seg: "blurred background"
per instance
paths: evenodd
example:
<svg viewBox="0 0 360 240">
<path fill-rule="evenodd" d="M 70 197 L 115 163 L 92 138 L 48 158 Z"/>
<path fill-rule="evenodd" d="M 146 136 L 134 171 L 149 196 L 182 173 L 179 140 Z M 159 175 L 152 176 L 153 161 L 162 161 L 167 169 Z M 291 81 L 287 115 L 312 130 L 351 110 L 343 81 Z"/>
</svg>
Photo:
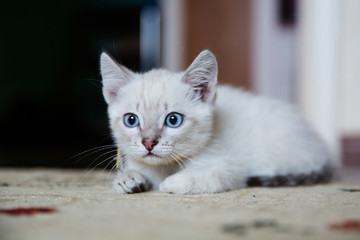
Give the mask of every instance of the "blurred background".
<svg viewBox="0 0 360 240">
<path fill-rule="evenodd" d="M 298 106 L 305 116 L 327 143 L 334 154 L 342 158 L 345 164 L 351 166 L 360 165 L 360 67 L 360 27 L 360 1 L 356 0 L 226 0 L 146 0 L 67 0 L 55 2 L 20 0 L 0 4 L 0 36 L 0 166 L 65 167 L 78 168 L 95 166 L 109 156 L 100 151 L 90 155 L 86 152 L 77 156 L 81 152 L 112 143 L 106 112 L 106 105 L 102 96 L 99 69 L 99 56 L 102 51 L 106 51 L 121 63 L 135 71 L 145 71 L 155 67 L 162 67 L 175 71 L 183 71 L 202 49 L 210 49 L 217 57 L 219 65 L 219 82 L 244 88 L 258 94 L 290 102 Z M 107 166 L 106 161 L 97 167 Z M 91 164 L 96 157 L 100 158 Z"/>
</svg>

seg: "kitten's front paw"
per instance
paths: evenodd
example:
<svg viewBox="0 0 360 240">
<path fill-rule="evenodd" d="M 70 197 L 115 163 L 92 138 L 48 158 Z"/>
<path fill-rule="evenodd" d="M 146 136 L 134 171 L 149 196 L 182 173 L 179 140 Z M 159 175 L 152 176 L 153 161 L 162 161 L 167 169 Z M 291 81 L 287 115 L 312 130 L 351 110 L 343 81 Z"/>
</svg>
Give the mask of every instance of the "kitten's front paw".
<svg viewBox="0 0 360 240">
<path fill-rule="evenodd" d="M 205 194 L 222 192 L 243 187 L 244 183 L 240 178 L 236 178 L 229 176 L 226 178 L 223 177 L 223 172 L 219 171 L 208 171 L 188 172 L 182 171 L 184 172 L 177 173 L 166 178 L 159 186 L 159 191 L 177 194 Z"/>
<path fill-rule="evenodd" d="M 131 170 L 133 171 L 128 171 L 121 173 L 119 173 L 116 177 L 113 182 L 113 187 L 116 192 L 122 194 L 140 193 L 148 190 L 151 188 L 151 184 L 141 173 Z"/>
<path fill-rule="evenodd" d="M 200 193 L 198 192 L 194 192 L 196 183 L 195 184 L 195 179 L 191 176 L 187 174 L 182 173 L 178 173 L 178 174 L 173 175 L 166 178 L 159 186 L 159 190 L 162 192 L 172 193 L 177 194 L 189 194 Z"/>
</svg>

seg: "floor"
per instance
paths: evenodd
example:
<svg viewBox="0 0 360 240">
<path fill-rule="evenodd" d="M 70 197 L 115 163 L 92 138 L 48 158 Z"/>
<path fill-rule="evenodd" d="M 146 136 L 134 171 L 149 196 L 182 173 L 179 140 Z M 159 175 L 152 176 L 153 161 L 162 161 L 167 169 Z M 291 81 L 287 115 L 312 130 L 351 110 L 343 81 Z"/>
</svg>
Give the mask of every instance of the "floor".
<svg viewBox="0 0 360 240">
<path fill-rule="evenodd" d="M 89 173 L 82 170 L 12 169 L 0 169 L 0 240 L 25 239 L 29 240 L 56 239 L 211 239 L 353 239 L 360 240 L 360 178 L 358 170 L 348 169 L 345 175 L 352 176 L 347 178 L 342 182 L 308 187 L 252 188 L 211 195 L 182 196 L 153 192 L 129 195 L 116 195 L 111 190 L 110 184 L 112 176 L 108 172 L 97 170 Z"/>
</svg>

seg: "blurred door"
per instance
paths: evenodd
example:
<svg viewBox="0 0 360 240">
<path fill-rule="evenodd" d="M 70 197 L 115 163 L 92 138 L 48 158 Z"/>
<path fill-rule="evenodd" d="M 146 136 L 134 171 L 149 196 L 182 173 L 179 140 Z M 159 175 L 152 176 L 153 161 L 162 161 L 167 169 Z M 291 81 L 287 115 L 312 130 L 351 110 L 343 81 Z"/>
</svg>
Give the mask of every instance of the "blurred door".
<svg viewBox="0 0 360 240">
<path fill-rule="evenodd" d="M 185 38 L 184 51 L 185 65 L 188 66 L 201 51 L 205 49 L 209 49 L 216 55 L 219 66 L 219 82 L 223 84 L 230 84 L 234 86 L 238 86 L 249 89 L 251 88 L 250 75 L 250 35 L 250 0 L 210 0 L 186 0 L 184 3 L 184 17 L 185 15 L 184 30 Z"/>
</svg>

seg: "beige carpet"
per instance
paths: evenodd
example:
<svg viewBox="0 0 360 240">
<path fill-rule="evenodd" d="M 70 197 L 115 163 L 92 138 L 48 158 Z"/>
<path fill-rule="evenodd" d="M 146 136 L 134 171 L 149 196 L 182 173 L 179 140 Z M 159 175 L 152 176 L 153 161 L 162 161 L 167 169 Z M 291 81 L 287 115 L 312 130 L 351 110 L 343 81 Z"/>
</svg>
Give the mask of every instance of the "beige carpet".
<svg viewBox="0 0 360 240">
<path fill-rule="evenodd" d="M 343 183 L 305 187 L 261 188 L 249 188 L 220 194 L 183 196 L 153 192 L 129 195 L 117 195 L 112 192 L 110 185 L 112 176 L 106 172 L 96 171 L 87 174 L 83 171 L 61 170 L 30 170 L 0 169 L 0 240 L 28 239 L 26 240 L 58 239 L 177 239 L 270 239 L 360 239 L 360 184 L 348 184 Z M 40 208 L 41 212 L 28 215 L 23 214 L 31 207 L 54 208 L 53 211 Z M 16 211 L 12 216 L 10 210 Z"/>
</svg>

